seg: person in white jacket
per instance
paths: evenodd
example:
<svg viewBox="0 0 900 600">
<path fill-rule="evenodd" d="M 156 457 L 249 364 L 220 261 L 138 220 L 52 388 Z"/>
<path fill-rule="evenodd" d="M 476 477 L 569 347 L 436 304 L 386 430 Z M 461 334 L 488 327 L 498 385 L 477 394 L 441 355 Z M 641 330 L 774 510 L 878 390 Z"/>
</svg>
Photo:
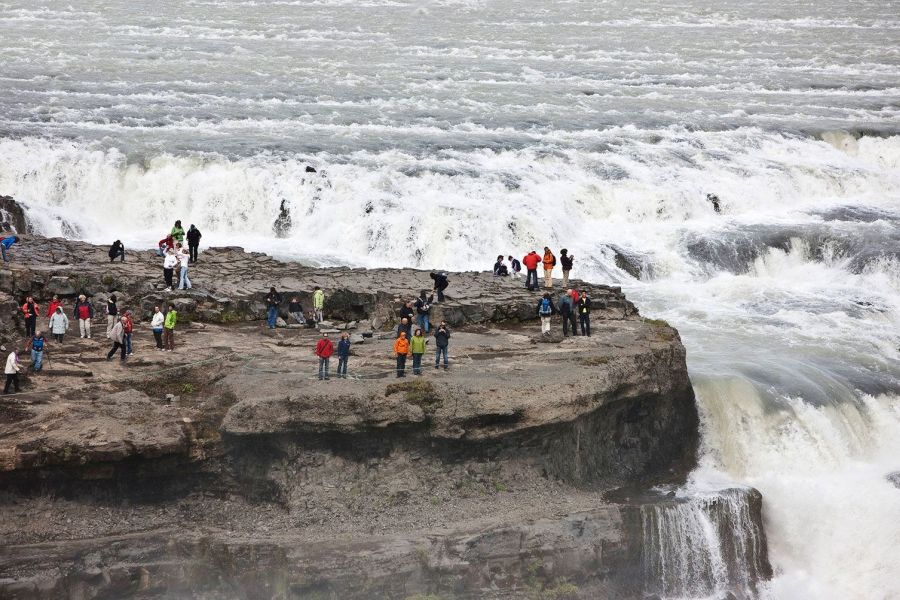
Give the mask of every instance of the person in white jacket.
<svg viewBox="0 0 900 600">
<path fill-rule="evenodd" d="M 163 268 L 164 278 L 166 286 L 165 291 L 172 291 L 173 285 L 173 270 L 179 262 L 179 260 L 175 253 L 174 249 L 170 248 L 167 251 L 163 264 Z"/>
<path fill-rule="evenodd" d="M 154 313 L 151 322 L 151 327 L 156 343 L 157 350 L 163 350 L 163 343 L 162 338 L 165 316 L 162 312 L 159 306 L 154 307 Z"/>
<path fill-rule="evenodd" d="M 6 381 L 3 394 L 9 394 L 11 385 L 14 385 L 15 391 L 17 393 L 21 392 L 19 381 L 19 372 L 21 368 L 18 357 L 18 352 L 14 349 L 8 356 L 5 368 Z"/>
<path fill-rule="evenodd" d="M 190 255 L 186 249 L 182 249 L 179 255 L 180 266 L 179 289 L 190 289 L 192 286 L 191 282 L 188 276 L 188 271 L 190 259 Z"/>
<path fill-rule="evenodd" d="M 69 321 L 67 317 L 64 313 L 61 307 L 57 307 L 55 311 L 51 316 L 49 322 L 49 327 L 53 336 L 57 342 L 62 342 L 64 335 L 67 331 L 69 325 Z"/>
</svg>

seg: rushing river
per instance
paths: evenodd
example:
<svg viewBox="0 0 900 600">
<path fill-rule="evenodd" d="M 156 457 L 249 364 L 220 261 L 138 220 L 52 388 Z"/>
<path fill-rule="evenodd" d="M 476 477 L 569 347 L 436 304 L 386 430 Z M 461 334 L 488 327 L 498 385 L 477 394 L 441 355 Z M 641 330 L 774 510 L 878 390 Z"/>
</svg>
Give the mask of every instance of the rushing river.
<svg viewBox="0 0 900 600">
<path fill-rule="evenodd" d="M 897 2 L 687 0 L 683 2 L 460 0 L 166 0 L 150 3 L 109 0 L 0 0 L 0 192 L 24 201 L 42 233 L 148 248 L 178 219 L 200 226 L 204 244 L 235 244 L 317 264 L 489 269 L 496 255 L 565 247 L 575 255 L 577 276 L 622 285 L 646 315 L 667 319 L 683 333 L 703 420 L 703 456 L 688 488 L 695 493 L 746 483 L 761 490 L 775 578 L 766 594 L 782 600 L 900 598 L 900 491 L 887 477 L 900 469 L 900 10 Z M 283 212 L 291 216 L 291 231 L 276 240 L 272 225 Z M 721 198 L 721 214 L 705 198 L 709 192 Z M 716 595 L 715 582 L 692 595 Z"/>
</svg>

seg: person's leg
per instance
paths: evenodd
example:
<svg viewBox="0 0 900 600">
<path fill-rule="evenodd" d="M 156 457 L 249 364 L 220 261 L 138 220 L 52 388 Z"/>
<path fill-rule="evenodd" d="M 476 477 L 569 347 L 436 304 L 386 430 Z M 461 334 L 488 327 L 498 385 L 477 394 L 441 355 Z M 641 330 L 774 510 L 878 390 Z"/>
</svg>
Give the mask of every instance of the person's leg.
<svg viewBox="0 0 900 600">
<path fill-rule="evenodd" d="M 421 354 L 413 354 L 412 361 L 412 371 L 414 375 L 420 375 Z"/>
<path fill-rule="evenodd" d="M 91 327 L 92 329 L 92 323 L 91 319 L 86 319 L 85 322 L 85 326 L 86 336 L 89 340 L 92 336 Z"/>
<path fill-rule="evenodd" d="M 318 370 L 318 379 L 323 381 L 324 377 L 324 359 L 320 355 L 319 359 Z"/>
<path fill-rule="evenodd" d="M 6 376 L 6 380 L 3 393 L 8 394 L 13 381 L 14 374 L 7 374 Z"/>
<path fill-rule="evenodd" d="M 277 308 L 269 306 L 267 310 L 267 326 L 271 329 L 275 327 L 276 322 Z"/>
<path fill-rule="evenodd" d="M 125 262 L 125 252 L 123 251 L 121 252 L 120 253 L 120 262 Z"/>
<path fill-rule="evenodd" d="M 326 380 L 330 379 L 329 369 L 330 365 L 330 358 L 325 358 L 324 361 L 324 375 Z"/>
<path fill-rule="evenodd" d="M 119 343 L 115 342 L 114 342 L 112 347 L 108 353 L 107 356 L 107 360 L 111 360 L 117 349 Z"/>
<path fill-rule="evenodd" d="M 589 338 L 591 335 L 590 316 L 585 314 L 584 318 L 586 326 L 586 334 Z"/>
<path fill-rule="evenodd" d="M 578 335 L 578 328 L 576 320 L 576 316 L 574 312 L 567 317 L 570 323 L 573 337 Z"/>
<path fill-rule="evenodd" d="M 129 355 L 133 353 L 132 342 L 132 335 L 132 333 L 125 334 L 126 350 L 126 354 Z"/>
<path fill-rule="evenodd" d="M 187 289 L 191 289 L 192 288 L 192 284 L 188 274 L 187 269 L 186 271 L 184 277 L 186 283 L 186 287 Z"/>
<path fill-rule="evenodd" d="M 120 360 L 125 362 L 126 358 L 126 345 L 123 339 L 123 343 L 119 344 L 120 352 Z"/>
<path fill-rule="evenodd" d="M 437 292 L 437 296 L 438 302 L 444 302 L 445 300 L 444 292 L 442 289 L 438 289 Z"/>
<path fill-rule="evenodd" d="M 423 321 L 424 325 L 423 330 L 425 334 L 428 334 L 430 330 L 430 318 L 428 314 L 424 314 L 426 315 L 423 315 Z"/>
<path fill-rule="evenodd" d="M 449 365 L 448 351 L 448 347 L 444 347 L 442 348 L 443 358 L 443 365 L 445 370 L 448 369 Z"/>
<path fill-rule="evenodd" d="M 541 324 L 542 334 L 546 334 L 550 332 L 550 317 L 541 317 Z"/>
<path fill-rule="evenodd" d="M 0 245 L 0 253 L 2 253 L 2 259 L 4 262 L 8 262 L 8 260 L 6 252 L 6 248 L 1 243 Z"/>
<path fill-rule="evenodd" d="M 107 315 L 106 333 L 108 336 L 114 326 L 116 316 L 111 315 Z"/>
<path fill-rule="evenodd" d="M 32 369 L 36 371 L 39 370 L 39 355 L 40 353 L 32 349 L 30 352 L 31 360 L 31 365 Z"/>
<path fill-rule="evenodd" d="M 162 339 L 162 332 L 163 331 L 154 329 L 153 332 L 154 337 L 157 349 L 161 349 L 163 348 Z"/>
<path fill-rule="evenodd" d="M 162 333 L 163 337 L 163 346 L 164 350 L 169 350 L 169 346 L 170 330 L 166 328 L 164 328 Z"/>
<path fill-rule="evenodd" d="M 564 337 L 568 337 L 568 324 L 569 322 L 567 317 L 563 316 L 562 323 L 563 327 L 563 331 Z"/>
</svg>

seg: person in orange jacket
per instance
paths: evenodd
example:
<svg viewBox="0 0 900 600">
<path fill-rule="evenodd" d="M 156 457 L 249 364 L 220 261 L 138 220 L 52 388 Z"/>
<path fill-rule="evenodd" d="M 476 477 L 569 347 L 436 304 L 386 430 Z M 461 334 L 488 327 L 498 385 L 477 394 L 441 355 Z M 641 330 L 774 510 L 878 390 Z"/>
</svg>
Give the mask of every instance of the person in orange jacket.
<svg viewBox="0 0 900 600">
<path fill-rule="evenodd" d="M 537 266 L 541 261 L 541 257 L 533 250 L 522 259 L 522 264 L 524 264 L 527 270 L 527 274 L 525 286 L 528 289 L 533 291 L 538 288 Z"/>
<path fill-rule="evenodd" d="M 39 313 L 39 305 L 34 301 L 33 297 L 29 295 L 26 299 L 22 306 L 22 309 L 25 320 L 26 331 L 25 336 L 30 337 L 34 336 L 36 332 L 36 327 L 37 317 Z"/>
<path fill-rule="evenodd" d="M 408 339 L 407 339 L 405 331 L 401 331 L 399 336 L 395 341 L 393 349 L 396 356 L 396 360 L 397 378 L 405 377 L 405 368 L 407 356 L 410 354 L 410 344 Z"/>
<path fill-rule="evenodd" d="M 319 359 L 319 370 L 318 374 L 319 380 L 329 380 L 329 366 L 330 358 L 333 354 L 334 350 L 333 342 L 328 337 L 328 333 L 323 331 L 322 337 L 317 343 L 315 350 L 315 354 Z"/>
<path fill-rule="evenodd" d="M 544 270 L 544 288 L 553 288 L 552 275 L 552 271 L 556 264 L 556 259 L 549 247 L 545 247 L 542 261 Z"/>
</svg>

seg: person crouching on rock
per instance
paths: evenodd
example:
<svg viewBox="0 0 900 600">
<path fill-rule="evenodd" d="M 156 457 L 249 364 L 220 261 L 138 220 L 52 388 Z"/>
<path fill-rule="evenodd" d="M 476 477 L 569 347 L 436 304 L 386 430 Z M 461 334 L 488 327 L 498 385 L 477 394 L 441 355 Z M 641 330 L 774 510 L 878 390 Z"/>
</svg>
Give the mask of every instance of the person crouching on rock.
<svg viewBox="0 0 900 600">
<path fill-rule="evenodd" d="M 2 253 L 2 258 L 3 262 L 8 262 L 8 258 L 7 253 L 10 249 L 13 244 L 19 242 L 19 237 L 14 235 L 5 237 L 0 240 L 0 253 Z"/>
<path fill-rule="evenodd" d="M 347 378 L 347 369 L 351 345 L 348 332 L 343 332 L 337 347 L 338 361 L 338 376 L 342 378 Z"/>
<path fill-rule="evenodd" d="M 119 240 L 115 240 L 110 247 L 108 254 L 110 262 L 114 262 L 116 258 L 120 258 L 120 262 L 125 262 L 125 251 L 123 243 Z"/>
<path fill-rule="evenodd" d="M 69 324 L 68 318 L 64 313 L 61 306 L 57 306 L 56 310 L 50 318 L 49 325 L 50 330 L 56 341 L 56 342 L 61 343 L 68 328 Z"/>
<path fill-rule="evenodd" d="M 542 334 L 546 336 L 550 335 L 551 331 L 551 318 L 553 314 L 556 314 L 556 310 L 554 306 L 549 293 L 544 293 L 542 298 L 538 301 L 537 311 L 541 321 Z"/>
<path fill-rule="evenodd" d="M 117 320 L 115 324 L 107 334 L 107 337 L 114 343 L 107 355 L 107 360 L 111 360 L 115 354 L 117 350 L 121 351 L 120 361 L 123 362 L 126 360 L 126 348 L 124 336 L 124 330 L 123 317 Z"/>
<path fill-rule="evenodd" d="M 177 312 L 173 303 L 168 304 L 168 311 L 165 316 L 163 332 L 163 337 L 164 351 L 174 351 L 174 333 L 177 321 Z"/>
<path fill-rule="evenodd" d="M 508 276 L 509 272 L 507 267 L 504 263 L 504 257 L 501 255 L 499 255 L 494 265 L 493 270 L 493 276 Z"/>
<path fill-rule="evenodd" d="M 163 239 L 158 242 L 157 255 L 160 257 L 164 257 L 169 249 L 174 247 L 175 243 L 173 237 L 169 235 Z"/>
<path fill-rule="evenodd" d="M 401 332 L 399 336 L 395 341 L 393 349 L 396 359 L 396 370 L 398 378 L 405 377 L 405 368 L 407 356 L 410 354 L 410 344 L 405 332 Z"/>
<path fill-rule="evenodd" d="M 329 366 L 330 358 L 333 354 L 334 350 L 333 342 L 329 338 L 327 332 L 323 332 L 322 337 L 317 343 L 315 350 L 315 354 L 319 359 L 319 365 L 318 376 L 319 380 L 329 380 Z"/>
<path fill-rule="evenodd" d="M 288 314 L 300 325 L 306 325 L 306 318 L 305 318 L 302 306 L 298 297 L 293 297 L 289 303 Z"/>
<path fill-rule="evenodd" d="M 444 272 L 433 272 L 429 275 L 434 282 L 433 290 L 437 295 L 437 302 L 444 302 L 445 300 L 444 292 L 449 285 L 449 282 L 447 276 Z"/>
</svg>

